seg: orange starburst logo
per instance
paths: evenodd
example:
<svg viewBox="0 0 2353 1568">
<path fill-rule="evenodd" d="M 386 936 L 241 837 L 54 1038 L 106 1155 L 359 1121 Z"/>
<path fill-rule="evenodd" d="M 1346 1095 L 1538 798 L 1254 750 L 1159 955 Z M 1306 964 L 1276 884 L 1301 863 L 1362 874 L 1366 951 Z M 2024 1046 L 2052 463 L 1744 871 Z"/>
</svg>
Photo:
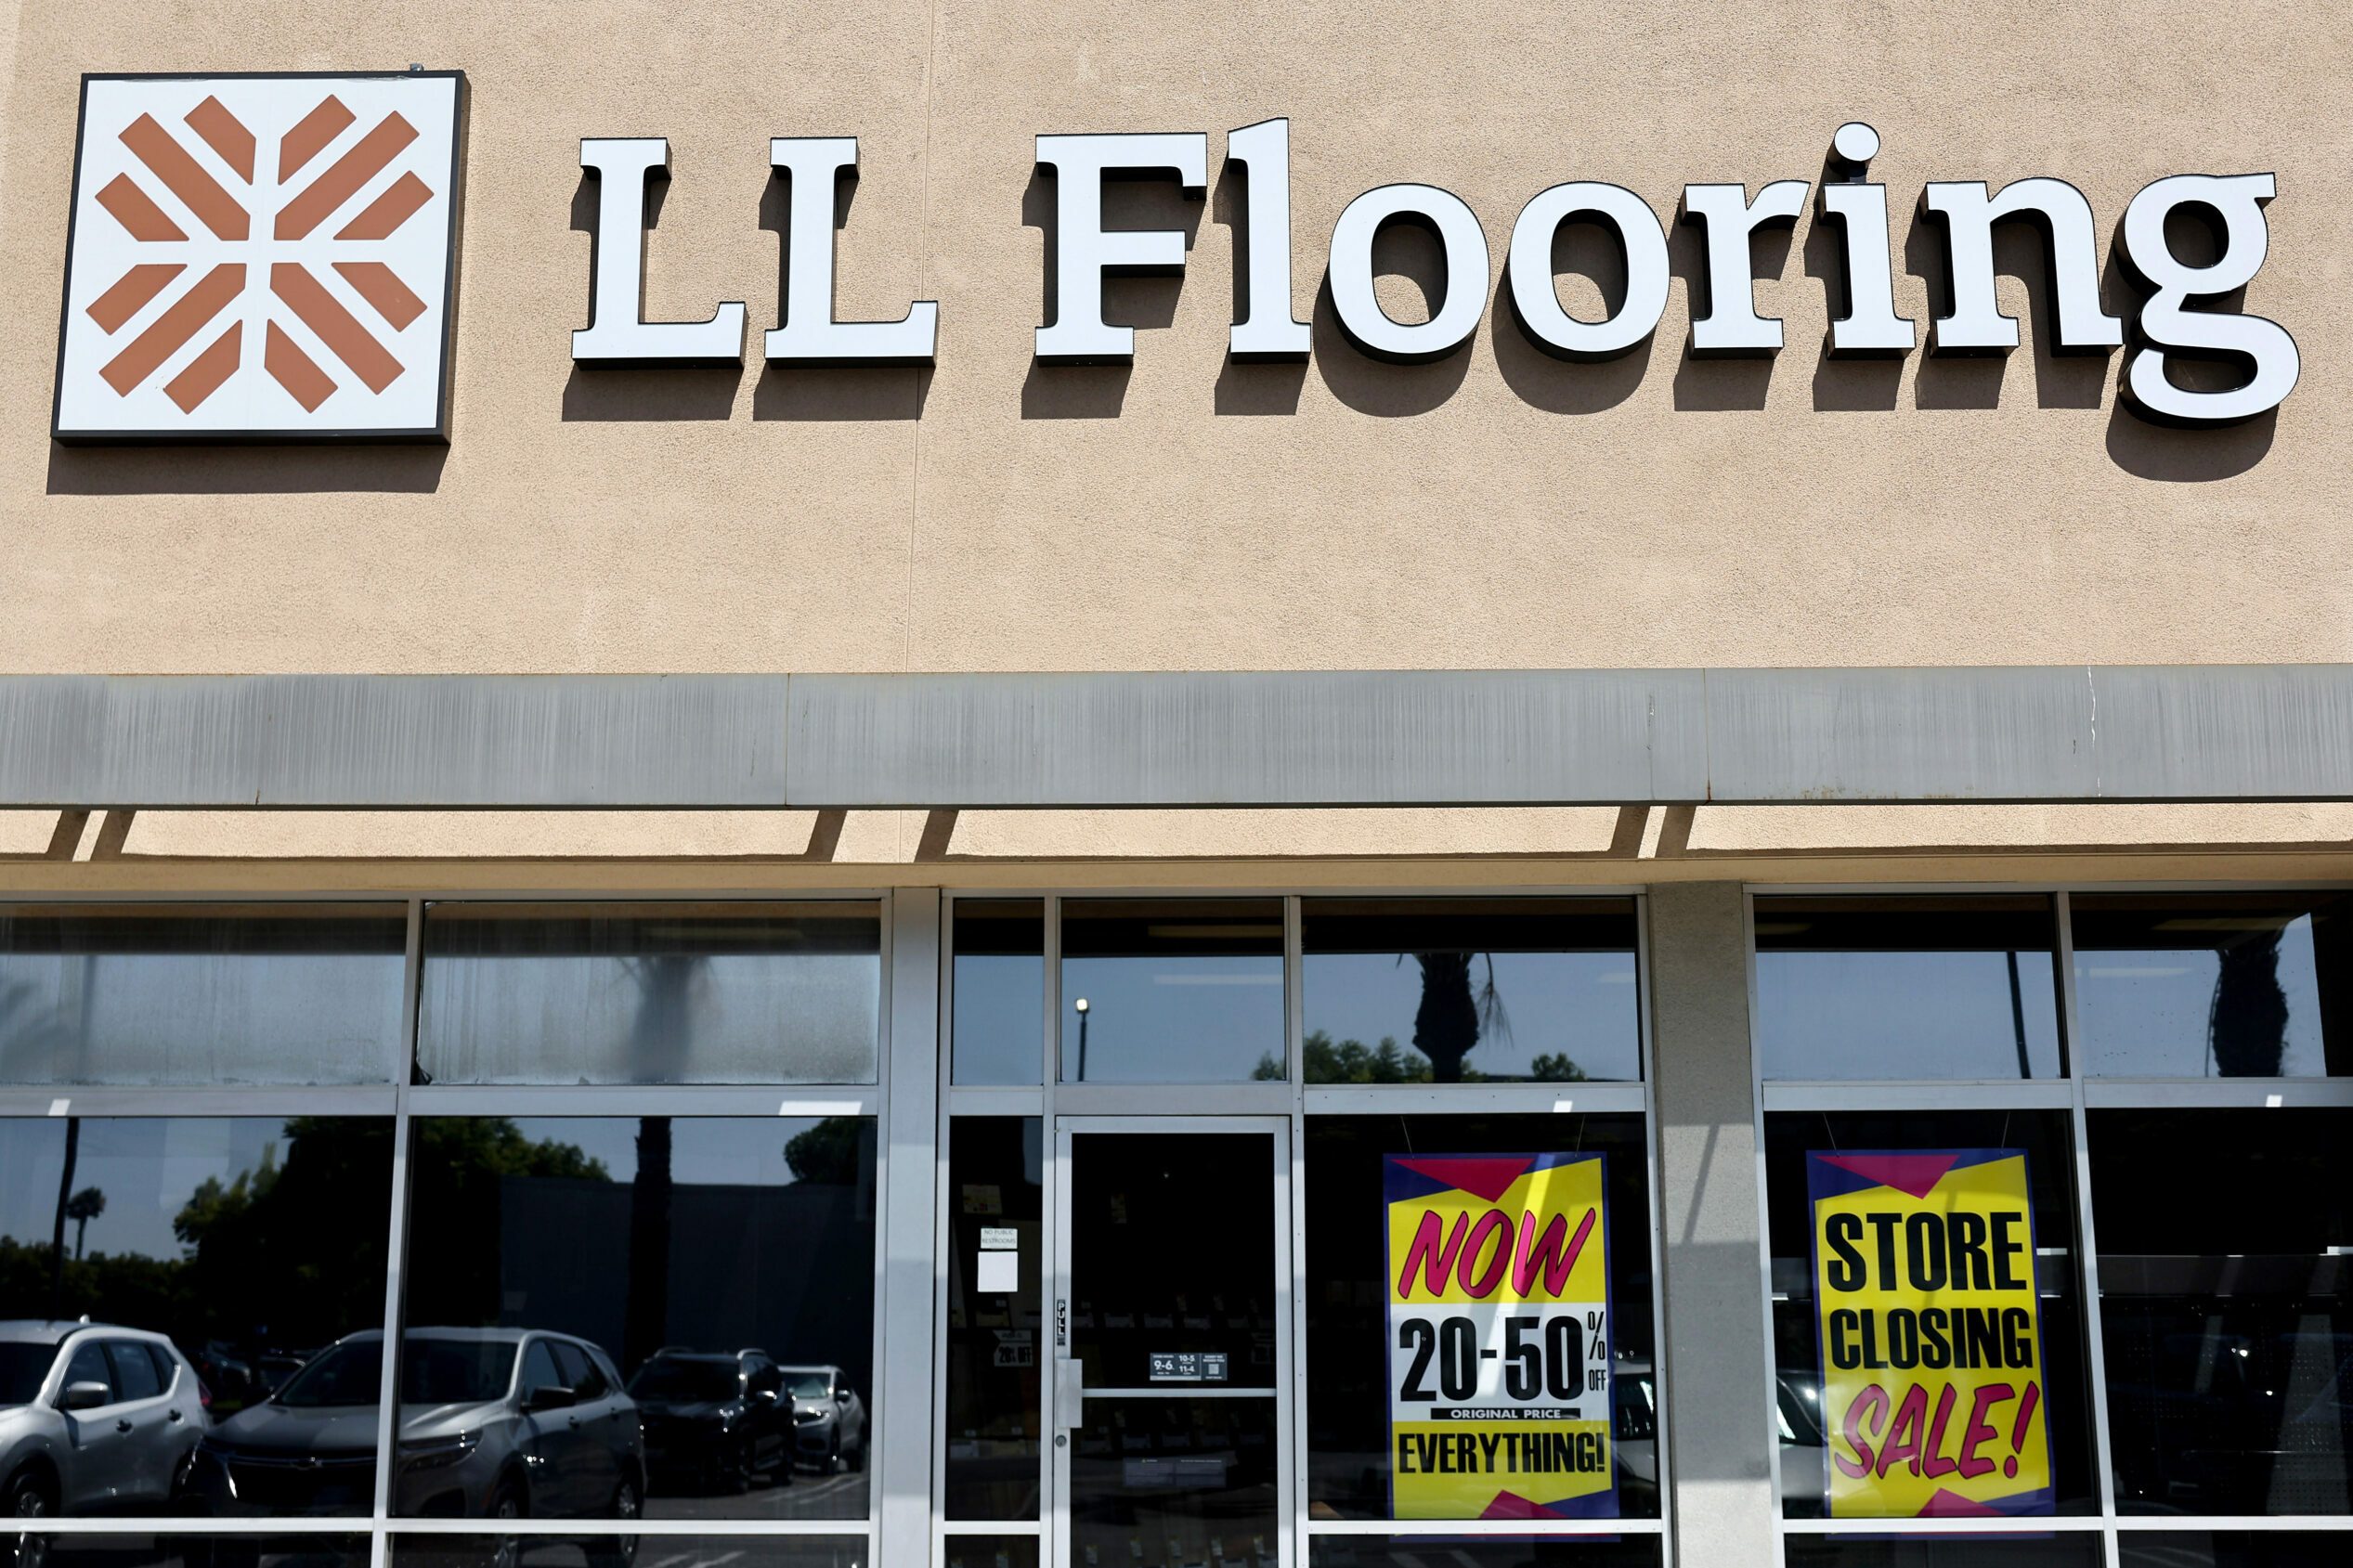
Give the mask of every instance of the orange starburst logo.
<svg viewBox="0 0 2353 1568">
<path fill-rule="evenodd" d="M 58 391 L 58 432 L 61 438 L 440 434 L 451 253 L 460 84 L 452 75 L 418 73 L 384 77 L 91 78 L 86 84 Z"/>
</svg>

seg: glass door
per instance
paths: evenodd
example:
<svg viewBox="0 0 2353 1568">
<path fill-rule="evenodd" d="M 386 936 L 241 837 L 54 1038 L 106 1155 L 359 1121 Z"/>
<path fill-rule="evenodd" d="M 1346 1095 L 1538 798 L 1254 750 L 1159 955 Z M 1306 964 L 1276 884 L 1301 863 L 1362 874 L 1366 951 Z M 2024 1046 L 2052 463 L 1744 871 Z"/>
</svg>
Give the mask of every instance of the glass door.
<svg viewBox="0 0 2353 1568">
<path fill-rule="evenodd" d="M 1058 1121 L 1054 1327 L 1054 1562 L 1060 1568 L 1292 1568 L 1292 1382 L 1289 1123 L 1279 1118 L 1062 1118 Z"/>
</svg>

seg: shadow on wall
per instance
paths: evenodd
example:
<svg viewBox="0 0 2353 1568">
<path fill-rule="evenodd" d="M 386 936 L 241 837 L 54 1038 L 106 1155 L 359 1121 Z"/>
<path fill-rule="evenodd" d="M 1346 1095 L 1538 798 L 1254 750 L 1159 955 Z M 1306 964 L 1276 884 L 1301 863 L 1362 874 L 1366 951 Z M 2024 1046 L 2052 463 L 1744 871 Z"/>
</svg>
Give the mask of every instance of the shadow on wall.
<svg viewBox="0 0 2353 1568">
<path fill-rule="evenodd" d="M 864 368 L 781 367 L 765 364 L 758 339 L 762 329 L 756 320 L 747 328 L 746 359 L 762 365 L 753 387 L 752 412 L 755 420 L 883 421 L 920 418 L 931 382 L 930 368 Z M 567 421 L 725 421 L 733 416 L 746 372 L 746 366 L 583 369 L 575 365 L 563 390 L 562 418 Z M 770 175 L 760 201 L 760 226 L 778 237 L 776 301 L 784 300 L 785 258 L 789 245 L 789 187 L 782 175 Z M 573 195 L 570 227 L 593 237 L 597 228 L 597 183 L 584 172 Z M 656 227 L 670 181 L 650 181 L 644 219 L 649 232 Z M 838 187 L 834 221 L 837 230 L 846 224 L 857 182 L 844 179 Z M 587 299 L 594 298 L 595 266 L 592 260 Z M 588 321 L 590 305 L 583 302 L 580 321 Z"/>
<path fill-rule="evenodd" d="M 1213 409 L 1219 416 L 1280 416 L 1296 413 L 1307 369 L 1306 361 L 1264 362 L 1236 360 L 1229 355 L 1225 357 L 1213 390 Z M 1230 157 L 1223 166 L 1212 197 L 1214 218 L 1230 230 L 1233 262 L 1230 273 L 1231 301 L 1229 326 L 1241 323 L 1246 317 L 1251 241 L 1247 221 L 1248 164 Z"/>
<path fill-rule="evenodd" d="M 1051 363 L 1033 357 L 1020 397 L 1024 420 L 1111 419 L 1121 413 L 1133 368 L 1130 364 L 1088 365 Z M 1107 175 L 1102 187 L 1101 223 L 1105 229 L 1180 229 L 1188 253 L 1194 247 L 1202 216 L 1202 203 L 1185 197 L 1173 181 L 1163 178 L 1127 179 Z M 1103 320 L 1141 329 L 1164 329 L 1172 323 L 1184 275 L 1110 275 L 1103 279 Z M 1022 223 L 1042 232 L 1040 323 L 1052 325 L 1059 289 L 1055 179 L 1034 170 L 1022 196 Z"/>
<path fill-rule="evenodd" d="M 52 445 L 46 482 L 50 495 L 427 492 L 437 490 L 448 450 L 443 446 L 252 446 L 94 449 Z M 2110 398 L 2105 449 L 2120 470 L 2166 484 L 2209 482 L 2242 475 L 2265 458 L 2276 435 L 2277 411 L 2240 426 L 2188 431 L 2153 426 L 2126 410 L 2107 382 L 2123 372 L 2125 354 L 2054 355 L 2049 258 L 2033 229 L 2014 223 L 1995 230 L 1996 270 L 2023 282 L 2036 317 L 2027 336 L 2038 408 L 2089 410 Z M 1823 342 L 1812 367 L 1812 407 L 1819 413 L 1889 412 L 1898 408 L 1909 363 L 1913 407 L 1920 410 L 1988 410 L 2001 406 L 2013 356 L 1930 356 L 1923 319 L 1918 348 L 1900 358 L 1831 359 Z M 1655 337 L 1615 359 L 1572 363 L 1544 352 L 1517 326 L 1500 257 L 1484 321 L 1502 381 L 1528 407 L 1558 415 L 1592 415 L 1625 403 L 1652 370 Z M 1476 340 L 1434 363 L 1393 365 L 1358 351 L 1337 321 L 1328 275 L 1319 284 L 1311 317 L 1314 372 L 1341 405 L 1373 418 L 1408 418 L 1441 408 L 1465 382 Z M 930 368 L 761 368 L 753 385 L 753 418 L 790 421 L 886 421 L 921 419 L 934 373 Z M 565 421 L 725 421 L 733 416 L 746 370 L 734 365 L 713 369 L 570 369 L 560 401 Z M 1123 412 L 1132 365 L 1059 365 L 1033 359 L 1020 396 L 1024 420 L 1115 419 Z M 1676 356 L 1671 405 L 1691 412 L 1752 412 L 1765 408 L 1777 359 L 1696 359 L 1687 336 Z M 1418 312 L 1393 282 L 1387 292 L 1400 321 L 1426 321 L 1451 284 L 1436 236 L 1411 224 L 1391 223 L 1374 240 L 1374 271 L 1419 292 Z M 1621 308 L 1627 289 L 1626 259 L 1613 234 L 1594 224 L 1571 223 L 1554 237 L 1553 272 L 1591 280 L 1578 313 Z M 1221 417 L 1295 414 L 1310 365 L 1227 360 L 1215 383 L 1212 405 Z M 1191 250 L 1203 214 L 1170 180 L 1107 178 L 1101 201 L 1105 228 L 1177 228 Z M 1103 318 L 1146 330 L 1170 327 L 1184 279 L 1181 275 L 1107 277 Z M 1214 187 L 1212 216 L 1233 233 L 1231 319 L 1242 319 L 1247 272 L 1246 164 L 1228 159 Z M 1041 321 L 1051 322 L 1058 292 L 1054 180 L 1034 171 L 1022 197 L 1023 225 L 1041 231 Z M 1949 308 L 1950 280 L 1941 235 L 1914 210 L 1904 234 L 1904 271 L 1927 284 L 1930 316 Z M 1842 265 L 1837 230 L 1811 218 L 1802 222 L 1801 271 L 1837 299 Z M 1669 271 L 1694 302 L 1704 284 L 1704 240 L 1694 227 L 1668 226 Z M 1763 227 L 1750 238 L 1757 285 L 1781 280 L 1793 246 L 1790 229 Z M 760 201 L 760 225 L 778 237 L 778 301 L 789 236 L 788 187 L 772 175 Z M 2130 324 L 2144 297 L 2112 249 L 2101 281 L 2104 303 Z M 2184 261 L 2210 260 L 2214 238 L 2178 214 L 2167 238 Z M 2188 387 L 2235 385 L 2233 368 L 2175 358 L 2176 379 Z M 571 199 L 570 227 L 594 235 L 598 188 L 584 173 Z M 656 179 L 647 190 L 645 226 L 656 227 L 669 182 Z M 857 184 L 838 185 L 834 224 L 845 225 Z M 595 283 L 593 261 L 578 319 L 585 323 Z"/>
<path fill-rule="evenodd" d="M 427 493 L 437 490 L 449 450 L 445 445 L 318 445 L 161 446 L 139 447 L 70 447 L 51 442 L 46 476 L 47 495 L 265 495 L 350 492 Z"/>
</svg>

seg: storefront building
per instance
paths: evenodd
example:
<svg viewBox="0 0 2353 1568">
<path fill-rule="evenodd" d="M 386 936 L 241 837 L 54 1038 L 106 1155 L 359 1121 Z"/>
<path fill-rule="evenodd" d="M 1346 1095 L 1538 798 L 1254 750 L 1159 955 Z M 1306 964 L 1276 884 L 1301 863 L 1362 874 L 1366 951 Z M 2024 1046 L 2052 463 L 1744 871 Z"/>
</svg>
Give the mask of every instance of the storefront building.
<svg viewBox="0 0 2353 1568">
<path fill-rule="evenodd" d="M 2314 1568 L 2353 1561 L 2353 593 L 2346 568 L 2350 24 L 2327 7 L 1541 8 L 859 6 L 136 6 L 23 8 L 0 29 L 0 253 L 20 302 L 0 333 L 0 1501 L 13 1565 L 453 1568 Z"/>
</svg>

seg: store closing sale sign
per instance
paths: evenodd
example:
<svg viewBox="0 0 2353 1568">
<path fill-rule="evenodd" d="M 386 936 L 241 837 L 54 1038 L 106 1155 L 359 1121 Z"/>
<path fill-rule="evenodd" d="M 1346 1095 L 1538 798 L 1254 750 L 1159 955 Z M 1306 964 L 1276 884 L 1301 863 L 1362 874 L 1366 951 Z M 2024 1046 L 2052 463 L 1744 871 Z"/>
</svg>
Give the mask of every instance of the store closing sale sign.
<svg viewBox="0 0 2353 1568">
<path fill-rule="evenodd" d="M 1807 1155 L 1831 1515 L 1835 1517 L 2030 1516 L 2055 1512 L 2048 1436 L 2027 1159 L 2021 1149 L 1814 1152 Z"/>
<path fill-rule="evenodd" d="M 1603 1156 L 1550 1154 L 1384 1157 L 1392 1514 L 1397 1519 L 1613 1518 L 1618 1514 L 1611 1421 L 1611 1338 Z"/>
</svg>

